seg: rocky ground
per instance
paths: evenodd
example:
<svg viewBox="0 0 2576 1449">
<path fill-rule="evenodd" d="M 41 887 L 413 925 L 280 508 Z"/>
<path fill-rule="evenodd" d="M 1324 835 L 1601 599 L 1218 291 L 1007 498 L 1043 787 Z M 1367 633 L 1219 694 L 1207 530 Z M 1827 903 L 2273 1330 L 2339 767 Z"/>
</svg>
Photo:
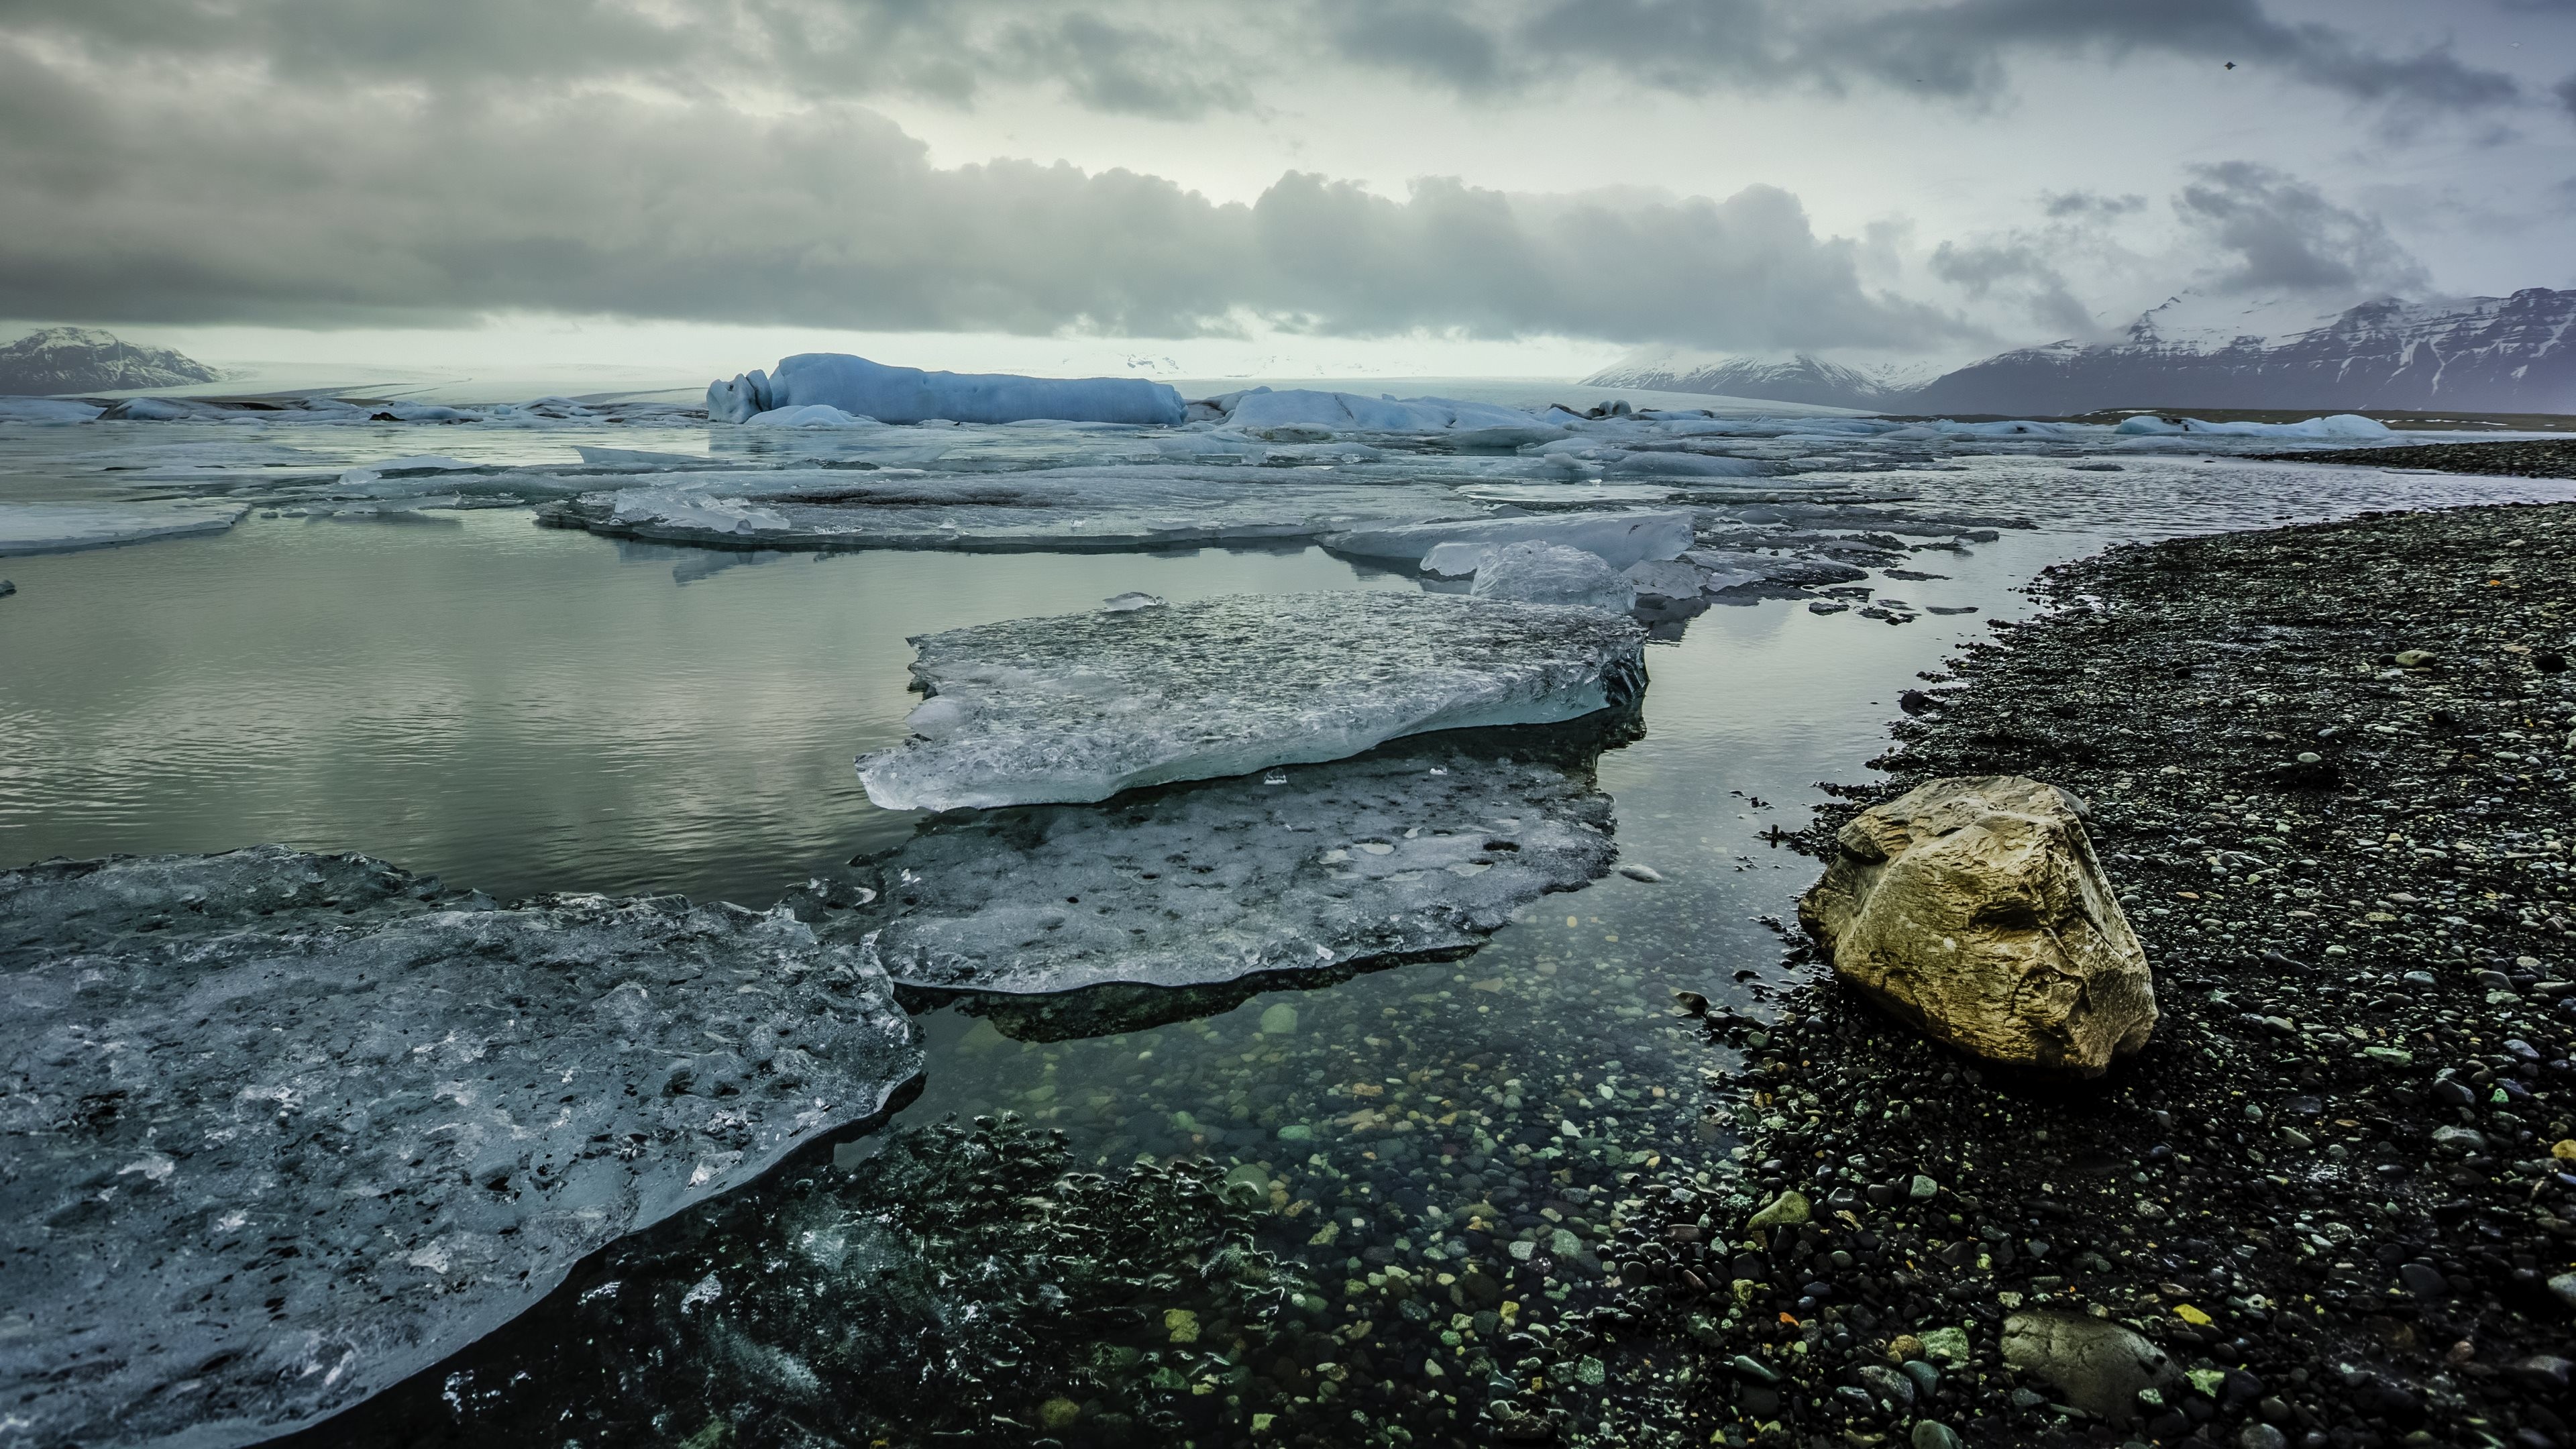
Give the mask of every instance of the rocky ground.
<svg viewBox="0 0 2576 1449">
<path fill-rule="evenodd" d="M 2501 476 L 2556 478 L 2576 477 L 2576 441 L 2534 440 L 2436 444 L 2338 451 L 2322 458 L 2315 452 L 2256 455 L 2268 461 L 2331 462 L 2336 464 L 2410 468 Z"/>
<path fill-rule="evenodd" d="M 1716 1096 L 1748 1133 L 1748 1178 L 1656 1185 L 1614 1252 L 1626 1302 L 1522 1360 L 1544 1379 L 1550 1353 L 1608 1360 L 1603 1388 L 1540 1386 L 1496 1413 L 1507 1433 L 1610 1442 L 1913 1444 L 2550 1445 L 2573 1443 L 2569 1319 L 2576 1306 L 2576 880 L 2571 880 L 2576 507 L 2506 507 L 2388 517 L 2135 547 L 2050 572 L 2033 590 L 2055 612 L 1976 648 L 1911 694 L 1886 783 L 1855 790 L 1805 837 L 1819 851 L 1856 810 L 1937 776 L 2020 773 L 2064 784 L 2093 803 L 2093 838 L 2156 967 L 2162 1020 L 2149 1047 L 2090 1084 L 2020 1077 L 1936 1049 L 1829 980 L 1788 993 L 1761 1022 L 1688 1001 L 1741 1056 Z"/>
</svg>

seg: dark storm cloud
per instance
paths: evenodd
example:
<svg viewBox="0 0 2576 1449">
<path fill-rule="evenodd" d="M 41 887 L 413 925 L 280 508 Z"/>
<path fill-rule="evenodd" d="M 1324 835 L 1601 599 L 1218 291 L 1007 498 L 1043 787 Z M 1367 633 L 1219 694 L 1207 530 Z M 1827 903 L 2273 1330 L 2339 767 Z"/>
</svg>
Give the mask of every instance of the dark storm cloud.
<svg viewBox="0 0 2576 1449">
<path fill-rule="evenodd" d="M 2083 190 L 2042 194 L 2043 213 L 2052 219 L 2075 218 L 2110 218 L 2142 211 L 2148 205 L 2145 196 L 2126 194 L 2114 197 Z"/>
<path fill-rule="evenodd" d="M 2553 93 L 2571 118 L 2576 118 L 2576 75 L 2570 75 L 2554 88 Z"/>
<path fill-rule="evenodd" d="M 333 84 L 373 81 L 477 93 L 601 83 L 644 83 L 688 94 L 745 86 L 782 89 L 807 98 L 924 97 L 963 104 L 1026 86 L 1051 86 L 1079 104 L 1107 112 L 1183 118 L 1248 105 L 1248 57 L 1208 27 L 1209 12 L 1119 0 L 1078 7 L 1039 0 L 988 0 L 971 6 L 934 0 L 549 0 L 120 0 L 13 0 L 0 7 L 0 32 L 57 43 L 98 64 L 230 62 L 280 81 Z"/>
<path fill-rule="evenodd" d="M 1954 0 L 1938 3 L 1857 4 L 1796 0 L 1290 0 L 1256 11 L 1157 0 L 687 0 L 439 0 L 13 0 L 0 8 L 0 30 L 49 37 L 102 60 L 148 56 L 191 65 L 226 58 L 290 80 L 371 79 L 492 89 L 527 83 L 639 80 L 683 91 L 750 85 L 818 98 L 929 97 L 969 105 L 1027 86 L 1048 86 L 1101 111 L 1172 117 L 1253 106 L 1253 82 L 1338 61 L 1397 72 L 1466 95 L 1504 98 L 1553 84 L 1637 83 L 1689 94 L 1804 87 L 1836 93 L 1865 88 L 1985 105 L 2008 91 L 2010 65 L 2160 56 L 2212 67 L 2236 60 L 2250 86 L 2281 75 L 2359 100 L 2417 112 L 2491 108 L 2523 94 L 2510 76 L 2464 64 L 2444 46 L 2377 47 L 2342 26 L 2276 20 L 2260 0 Z"/>
<path fill-rule="evenodd" d="M 2384 51 L 2335 26 L 2278 21 L 2255 0 L 1953 0 L 1949 3 L 1859 7 L 1766 0 L 1538 0 L 1483 9 L 1479 30 L 1491 52 L 1527 58 L 1520 67 L 1453 77 L 1420 62 L 1415 47 L 1366 25 L 1345 25 L 1333 32 L 1345 58 L 1394 65 L 1474 91 L 1533 84 L 1577 61 L 1609 69 L 1627 78 L 1690 94 L 1796 85 L 1838 92 L 1864 86 L 1982 104 L 2008 89 L 2008 61 L 2162 56 L 2217 68 L 2232 59 L 2254 84 L 2267 71 L 2353 98 L 2418 110 L 2470 110 L 2508 103 L 2523 94 L 2517 82 L 2501 72 L 2466 65 L 2440 45 Z"/>
<path fill-rule="evenodd" d="M 2267 167 L 2240 161 L 2191 168 L 2195 179 L 2175 197 L 2175 212 L 2222 255 L 2213 282 L 2218 289 L 2232 292 L 2397 293 L 2423 289 L 2428 280 L 2421 263 L 2390 235 L 2378 217 L 2337 205 L 2312 186 Z"/>
<path fill-rule="evenodd" d="M 1310 333 L 1364 337 L 1424 328 L 1497 338 L 1550 333 L 1734 347 L 1923 345 L 1967 334 L 1951 317 L 1865 291 L 1848 242 L 1816 237 L 1794 196 L 1758 187 L 1722 201 L 1605 196 L 1517 197 L 1434 179 L 1400 202 L 1317 176 L 1289 174 L 1250 205 L 1218 204 L 1155 176 L 1006 161 L 942 169 L 891 122 L 853 105 L 822 105 L 764 121 L 717 103 L 612 94 L 461 99 L 277 89 L 249 106 L 209 107 L 183 92 L 101 94 L 20 51 L 0 50 L 0 187 L 13 201 L 0 235 L 0 315 L 304 324 L 449 321 L 506 309 L 898 330 L 1088 331 L 1151 336 L 1223 335 L 1250 318 Z"/>
<path fill-rule="evenodd" d="M 1981 300 L 1999 294 L 2017 303 L 2035 322 L 2068 336 L 2088 333 L 2095 324 L 2092 313 L 2075 294 L 2049 247 L 2019 240 L 1973 244 L 1942 242 L 1929 260 L 1932 274 Z"/>
</svg>

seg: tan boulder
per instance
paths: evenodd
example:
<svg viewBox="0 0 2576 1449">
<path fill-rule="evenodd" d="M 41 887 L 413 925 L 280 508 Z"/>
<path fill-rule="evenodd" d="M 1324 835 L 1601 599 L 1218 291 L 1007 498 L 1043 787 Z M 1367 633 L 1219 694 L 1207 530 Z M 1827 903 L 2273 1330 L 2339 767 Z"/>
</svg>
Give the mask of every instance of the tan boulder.
<svg viewBox="0 0 2576 1449">
<path fill-rule="evenodd" d="M 1798 907 L 1806 931 L 1830 952 L 1836 970 L 1892 1012 L 1958 1049 L 1996 1062 L 2092 1075 L 2147 1043 L 2157 1017 L 2148 962 L 2099 865 L 2082 822 L 2089 807 L 2061 788 L 2019 776 L 1938 779 L 1863 813 L 1838 832 L 1839 854 Z"/>
</svg>

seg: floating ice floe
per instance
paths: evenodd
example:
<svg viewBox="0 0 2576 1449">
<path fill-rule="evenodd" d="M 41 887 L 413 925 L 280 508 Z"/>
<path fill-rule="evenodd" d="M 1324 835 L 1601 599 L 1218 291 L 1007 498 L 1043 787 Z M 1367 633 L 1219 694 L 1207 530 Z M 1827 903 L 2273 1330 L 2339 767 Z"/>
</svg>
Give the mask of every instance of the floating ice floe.
<svg viewBox="0 0 2576 1449">
<path fill-rule="evenodd" d="M 889 809 L 938 809 L 1102 800 L 1136 787 L 1236 775 L 1276 765 L 1343 759 L 1400 736 L 1454 728 L 1563 721 L 1626 702 L 1643 691 L 1642 629 L 1625 617 L 1591 609 L 1473 600 L 1452 595 L 1359 590 L 1284 596 L 1234 596 L 1154 609 L 1015 620 L 917 637 L 913 677 L 930 698 L 910 716 L 913 738 L 858 762 L 870 799 Z"/>
<path fill-rule="evenodd" d="M 1644 560 L 1674 558 L 1694 543 L 1694 516 L 1686 511 L 1660 512 L 1563 513 L 1501 518 L 1490 517 L 1337 532 L 1323 537 L 1324 547 L 1349 555 L 1402 561 L 1448 577 L 1473 574 L 1488 549 L 1511 543 L 1545 543 L 1594 553 L 1616 570 Z"/>
<path fill-rule="evenodd" d="M 181 501 L 114 503 L 0 503 L 0 556 L 8 556 L 93 549 L 173 537 L 219 533 L 231 528 L 248 510 L 248 505 L 226 501 Z"/>
<path fill-rule="evenodd" d="M 811 353 L 784 358 L 773 373 L 753 372 L 710 384 L 706 404 L 711 422 L 745 422 L 765 414 L 822 405 L 847 415 L 887 423 L 914 423 L 935 419 L 966 423 L 993 424 L 1042 419 L 1105 423 L 1179 425 L 1186 412 L 1179 394 L 1168 385 L 1130 378 L 1049 379 L 1006 374 L 960 374 L 890 366 L 847 354 Z"/>
<path fill-rule="evenodd" d="M 540 522 L 651 542 L 805 549 L 1136 549 L 1219 543 L 1309 540 L 1327 532 L 1484 515 L 1484 508 L 1437 485 L 1358 481 L 1323 470 L 1158 465 L 941 473 L 799 468 L 767 471 L 727 467 L 686 473 L 686 483 L 593 491 L 543 507 Z M 760 509 L 759 526 L 746 530 L 733 509 Z"/>
<path fill-rule="evenodd" d="M 68 424 L 93 420 L 103 411 L 99 405 L 68 399 L 46 397 L 0 396 L 0 423 Z"/>
<path fill-rule="evenodd" d="M 2212 422 L 2190 417 L 2171 420 L 2150 413 L 2125 418 L 2115 429 L 2118 434 L 2132 436 L 2206 435 L 2211 436 L 2298 439 L 2387 439 L 2395 434 L 2376 419 L 2354 414 L 2322 416 L 2286 424 L 2251 422 Z"/>
<path fill-rule="evenodd" d="M 792 525 L 777 511 L 736 498 L 728 499 L 674 489 L 640 488 L 611 494 L 612 508 L 608 521 L 638 529 L 651 524 L 673 533 L 693 533 L 723 537 L 743 537 L 785 533 Z"/>
<path fill-rule="evenodd" d="M 1589 607 L 1624 613 L 1634 606 L 1636 587 L 1595 553 L 1545 543 L 1503 545 L 1486 550 L 1476 569 L 1470 595 L 1475 599 Z"/>
<path fill-rule="evenodd" d="M 750 1179 L 799 1144 L 880 1112 L 924 1058 L 884 974 L 849 947 L 824 944 L 792 917 L 657 898 L 557 897 L 502 910 L 364 857 L 259 848 L 220 855 L 48 863 L 0 875 L 0 1079 L 10 1083 L 0 1161 L 12 1208 L 0 1220 L 0 1384 L 16 1443 L 243 1445 L 316 1421 L 434 1363 L 538 1301 L 583 1257 L 619 1237 Z"/>
<path fill-rule="evenodd" d="M 824 403 L 779 408 L 755 414 L 743 421 L 748 425 L 770 427 L 844 429 L 884 426 L 880 421 L 871 417 L 857 416 Z"/>
<path fill-rule="evenodd" d="M 1576 888 L 1606 872 L 1614 858 L 1611 802 L 1593 783 L 1592 762 L 1603 748 L 1624 741 L 1625 714 L 1546 728 L 1437 734 L 1397 742 L 1355 759 L 1289 769 L 1276 785 L 1259 776 L 1169 787 L 1094 806 L 1036 806 L 931 819 L 913 839 L 869 863 L 880 885 L 875 901 L 832 931 L 858 934 L 899 985 L 1008 994 L 1060 992 L 1120 983 L 1184 988 L 1281 973 L 1332 972 L 1375 960 L 1471 946 L 1540 894 Z"/>
</svg>

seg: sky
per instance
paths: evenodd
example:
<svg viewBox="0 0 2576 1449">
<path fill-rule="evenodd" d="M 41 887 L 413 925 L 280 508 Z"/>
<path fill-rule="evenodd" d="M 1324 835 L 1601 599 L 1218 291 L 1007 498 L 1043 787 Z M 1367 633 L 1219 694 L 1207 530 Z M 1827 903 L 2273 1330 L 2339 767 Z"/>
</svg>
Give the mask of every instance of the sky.
<svg viewBox="0 0 2576 1449">
<path fill-rule="evenodd" d="M 1193 376 L 1576 376 L 1637 350 L 1951 363 L 2030 343 L 2108 335 L 2171 294 L 2311 307 L 2576 285 L 2576 0 L 1488 0 L 1275 0 L 1259 7 L 1152 0 L 18 0 L 0 4 L 0 334 L 50 322 L 92 325 L 215 361 L 738 372 L 796 350 L 837 349 L 925 367 Z"/>
</svg>

